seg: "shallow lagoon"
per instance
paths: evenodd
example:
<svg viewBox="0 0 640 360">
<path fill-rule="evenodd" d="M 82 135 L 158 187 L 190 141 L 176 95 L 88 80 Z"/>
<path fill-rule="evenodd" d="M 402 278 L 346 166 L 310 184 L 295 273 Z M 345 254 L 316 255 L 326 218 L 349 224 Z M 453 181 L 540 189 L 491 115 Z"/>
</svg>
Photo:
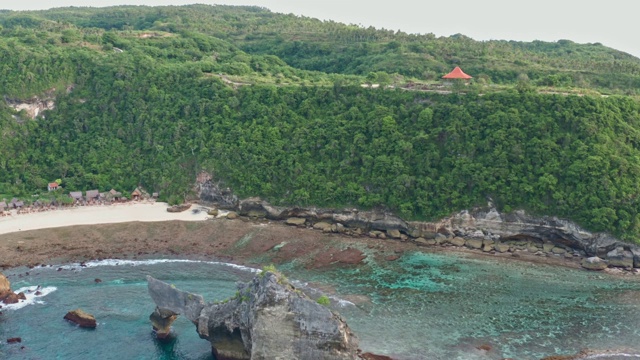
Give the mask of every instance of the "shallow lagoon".
<svg viewBox="0 0 640 360">
<path fill-rule="evenodd" d="M 364 266 L 320 271 L 300 269 L 291 264 L 280 267 L 292 281 L 315 296 L 320 294 L 305 284 L 316 284 L 332 294 L 332 307 L 343 315 L 359 337 L 362 349 L 403 359 L 535 359 L 554 354 L 571 354 L 583 349 L 623 349 L 630 354 L 640 353 L 640 279 L 636 276 L 619 277 L 573 269 L 501 259 L 474 259 L 465 255 L 416 253 L 382 264 L 371 262 Z M 234 281 L 246 281 L 255 274 L 247 268 L 204 262 L 151 262 L 110 262 L 88 263 L 88 268 L 72 267 L 59 271 L 54 267 L 29 270 L 16 268 L 8 272 L 14 289 L 38 285 L 57 288 L 52 293 L 35 300 L 41 302 L 16 310 L 3 309 L 0 318 L 0 339 L 18 336 L 24 341 L 17 345 L 0 344 L 0 359 L 212 359 L 209 344 L 198 338 L 193 325 L 182 317 L 173 324 L 176 335 L 172 342 L 161 344 L 154 340 L 148 318 L 154 307 L 146 291 L 146 274 L 171 283 L 184 290 L 202 293 L 208 301 L 225 299 L 235 293 Z M 79 307 L 95 315 L 100 326 L 94 331 L 77 328 L 61 319 L 67 311 Z M 491 345 L 491 351 L 477 350 L 481 345 Z"/>
</svg>

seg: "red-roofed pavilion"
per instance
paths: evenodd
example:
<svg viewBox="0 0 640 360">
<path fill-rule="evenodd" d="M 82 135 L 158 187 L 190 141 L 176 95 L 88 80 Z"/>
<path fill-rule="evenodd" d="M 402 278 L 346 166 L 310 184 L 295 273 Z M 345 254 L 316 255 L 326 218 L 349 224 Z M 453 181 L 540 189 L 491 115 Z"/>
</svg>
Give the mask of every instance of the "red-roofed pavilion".
<svg viewBox="0 0 640 360">
<path fill-rule="evenodd" d="M 472 78 L 473 77 L 463 72 L 460 67 L 456 66 L 451 72 L 447 74 L 442 77 L 444 79 L 461 79 L 468 80 Z"/>
</svg>

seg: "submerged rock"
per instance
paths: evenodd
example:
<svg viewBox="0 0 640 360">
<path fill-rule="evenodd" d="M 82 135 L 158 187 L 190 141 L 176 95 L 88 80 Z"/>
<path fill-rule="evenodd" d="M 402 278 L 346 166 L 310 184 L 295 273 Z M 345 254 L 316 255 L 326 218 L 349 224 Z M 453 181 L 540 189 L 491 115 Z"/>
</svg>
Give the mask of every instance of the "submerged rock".
<svg viewBox="0 0 640 360">
<path fill-rule="evenodd" d="M 94 316 L 88 313 L 87 313 L 80 309 L 76 309 L 68 312 L 63 318 L 78 325 L 83 328 L 96 328 L 97 324 Z"/>
<path fill-rule="evenodd" d="M 19 337 L 15 337 L 11 338 L 8 338 L 7 341 L 8 344 L 21 343 L 22 341 L 23 340 Z"/>
<path fill-rule="evenodd" d="M 394 360 L 394 359 L 388 356 L 383 355 L 379 355 L 367 352 L 368 353 L 364 353 L 360 354 L 360 358 L 364 360 Z"/>
<path fill-rule="evenodd" d="M 178 290 L 170 285 L 148 276 L 149 291 L 159 310 L 168 310 L 177 314 L 183 314 L 196 324 L 199 336 L 212 344 L 212 351 L 217 359 L 337 359 L 357 359 L 357 339 L 343 319 L 337 314 L 312 300 L 289 284 L 280 275 L 270 272 L 263 272 L 247 283 L 237 283 L 237 295 L 224 303 L 203 304 L 201 297 Z"/>
</svg>

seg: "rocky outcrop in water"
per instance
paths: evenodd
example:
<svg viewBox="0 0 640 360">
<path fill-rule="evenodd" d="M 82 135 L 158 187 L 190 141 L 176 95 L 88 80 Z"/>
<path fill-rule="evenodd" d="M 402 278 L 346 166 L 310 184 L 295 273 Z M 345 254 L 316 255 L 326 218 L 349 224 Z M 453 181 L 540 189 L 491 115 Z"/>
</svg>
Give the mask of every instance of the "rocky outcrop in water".
<svg viewBox="0 0 640 360">
<path fill-rule="evenodd" d="M 298 291 L 279 275 L 271 272 L 264 272 L 247 283 L 237 283 L 237 295 L 223 303 L 204 304 L 201 297 L 175 289 L 176 288 L 148 276 L 149 291 L 158 309 L 183 315 L 196 324 L 199 336 L 211 343 L 213 352 L 217 359 L 313 359 L 340 360 L 357 358 L 357 339 L 341 317 L 324 306 L 317 303 Z"/>
<path fill-rule="evenodd" d="M 9 281 L 4 274 L 0 273 L 0 298 L 5 294 L 9 292 L 11 292 L 10 282 Z"/>
<path fill-rule="evenodd" d="M 9 304 L 13 304 L 17 303 L 21 300 L 27 299 L 24 293 L 15 294 L 11 289 L 10 282 L 1 272 L 0 274 L 0 303 Z"/>
<path fill-rule="evenodd" d="M 94 316 L 80 309 L 76 309 L 68 312 L 64 317 L 64 319 L 71 322 L 76 324 L 80 327 L 94 329 L 98 326 L 96 320 Z"/>
<path fill-rule="evenodd" d="M 170 335 L 171 331 L 171 326 L 176 319 L 178 315 L 172 311 L 156 307 L 156 308 L 149 318 L 152 324 L 153 330 L 155 331 L 157 339 L 165 339 Z"/>
</svg>

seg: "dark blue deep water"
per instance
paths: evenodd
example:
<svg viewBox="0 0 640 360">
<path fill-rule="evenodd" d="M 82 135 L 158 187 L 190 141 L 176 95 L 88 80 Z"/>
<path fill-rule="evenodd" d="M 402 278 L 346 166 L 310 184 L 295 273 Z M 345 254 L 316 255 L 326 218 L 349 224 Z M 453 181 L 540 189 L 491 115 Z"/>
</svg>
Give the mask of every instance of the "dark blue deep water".
<svg viewBox="0 0 640 360">
<path fill-rule="evenodd" d="M 292 264 L 280 267 L 290 280 L 314 297 L 327 292 L 333 300 L 331 307 L 343 315 L 359 338 L 362 349 L 400 359 L 534 359 L 555 354 L 572 354 L 584 349 L 616 350 L 630 355 L 640 354 L 640 276 L 616 276 L 551 266 L 512 261 L 468 258 L 462 255 L 442 255 L 416 252 L 394 262 L 372 263 L 360 267 L 319 271 L 301 270 Z M 46 296 L 36 297 L 34 303 L 19 309 L 0 308 L 0 359 L 212 359 L 209 343 L 197 337 L 194 325 L 182 317 L 175 322 L 173 342 L 159 343 L 154 339 L 148 317 L 155 307 L 147 293 L 145 277 L 148 274 L 173 284 L 181 289 L 202 294 L 207 301 L 221 300 L 235 294 L 235 281 L 248 281 L 254 274 L 250 269 L 206 262 L 105 262 L 89 263 L 89 267 L 68 266 L 60 272 L 57 268 L 13 269 L 5 272 L 15 289 L 40 285 Z M 94 330 L 81 329 L 62 320 L 66 312 L 79 307 L 96 316 L 99 326 Z M 8 337 L 22 337 L 22 344 L 6 344 Z M 477 350 L 482 345 L 490 345 L 491 351 Z"/>
</svg>

